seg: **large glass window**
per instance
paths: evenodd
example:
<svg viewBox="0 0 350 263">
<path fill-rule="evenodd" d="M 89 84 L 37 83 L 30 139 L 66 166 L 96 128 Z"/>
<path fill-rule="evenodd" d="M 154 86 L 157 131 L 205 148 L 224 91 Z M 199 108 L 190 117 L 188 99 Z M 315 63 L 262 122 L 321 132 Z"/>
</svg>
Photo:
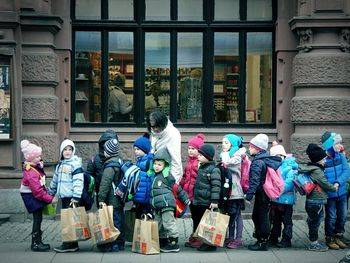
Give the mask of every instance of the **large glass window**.
<svg viewBox="0 0 350 263">
<path fill-rule="evenodd" d="M 243 125 L 274 125 L 274 75 L 273 71 L 274 51 L 273 40 L 275 23 L 272 12 L 276 1 L 270 0 L 100 0 L 93 3 L 89 0 L 76 0 L 72 17 L 75 57 L 72 72 L 74 76 L 72 91 L 72 125 L 83 126 L 96 125 L 100 126 L 109 125 L 142 127 L 147 114 L 157 108 L 168 115 L 173 122 L 181 126 L 216 127 L 226 126 L 237 127 Z M 90 5 L 96 8 L 89 13 L 85 9 Z"/>
<path fill-rule="evenodd" d="M 0 139 L 10 139 L 11 137 L 12 124 L 11 121 L 11 91 L 10 62 L 9 58 L 4 57 L 0 55 Z"/>
</svg>

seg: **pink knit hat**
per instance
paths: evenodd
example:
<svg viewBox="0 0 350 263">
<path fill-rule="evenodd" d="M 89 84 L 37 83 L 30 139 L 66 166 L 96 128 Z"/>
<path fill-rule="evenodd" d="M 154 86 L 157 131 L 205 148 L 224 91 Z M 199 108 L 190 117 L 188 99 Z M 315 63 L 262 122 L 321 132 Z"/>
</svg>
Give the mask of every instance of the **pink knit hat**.
<svg viewBox="0 0 350 263">
<path fill-rule="evenodd" d="M 191 138 L 188 142 L 188 146 L 191 146 L 197 149 L 198 150 L 204 143 L 205 138 L 204 134 L 198 133 L 195 137 Z"/>
<path fill-rule="evenodd" d="M 29 162 L 36 158 L 41 156 L 42 152 L 42 148 L 36 145 L 31 143 L 27 140 L 22 140 L 21 143 L 21 150 L 24 156 L 25 160 Z"/>
</svg>

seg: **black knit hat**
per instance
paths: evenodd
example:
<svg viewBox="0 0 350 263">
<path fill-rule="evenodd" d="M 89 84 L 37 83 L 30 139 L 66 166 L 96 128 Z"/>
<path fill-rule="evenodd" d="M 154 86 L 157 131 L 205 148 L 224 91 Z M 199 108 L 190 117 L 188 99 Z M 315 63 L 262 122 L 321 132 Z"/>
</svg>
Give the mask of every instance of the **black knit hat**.
<svg viewBox="0 0 350 263">
<path fill-rule="evenodd" d="M 327 155 L 323 149 L 317 145 L 315 144 L 309 144 L 306 150 L 306 152 L 310 159 L 312 163 L 316 163 L 325 158 Z"/>
<path fill-rule="evenodd" d="M 215 155 L 215 151 L 214 147 L 210 144 L 206 144 L 202 145 L 199 149 L 198 152 L 202 155 L 208 160 L 211 161 L 213 160 Z"/>
</svg>

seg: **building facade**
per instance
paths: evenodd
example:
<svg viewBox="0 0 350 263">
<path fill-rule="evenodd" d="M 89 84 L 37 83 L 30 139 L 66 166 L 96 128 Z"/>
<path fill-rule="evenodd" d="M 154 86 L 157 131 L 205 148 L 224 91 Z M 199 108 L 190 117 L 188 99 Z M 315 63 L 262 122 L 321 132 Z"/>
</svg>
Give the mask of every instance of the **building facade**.
<svg viewBox="0 0 350 263">
<path fill-rule="evenodd" d="M 198 132 L 206 134 L 206 141 L 217 146 L 219 153 L 222 136 L 227 133 L 234 133 L 243 137 L 245 144 L 258 133 L 267 133 L 270 141 L 277 140 L 301 162 L 306 161 L 305 149 L 310 142 L 319 143 L 321 134 L 328 129 L 342 134 L 345 149 L 350 148 L 350 0 L 247 0 L 147 0 L 143 1 L 129 0 L 16 0 L 10 1 L 0 0 L 0 189 L 15 189 L 20 185 L 22 155 L 20 149 L 20 140 L 27 139 L 42 146 L 44 159 L 50 172 L 57 161 L 60 142 L 67 137 L 75 141 L 78 153 L 85 162 L 96 152 L 98 137 L 108 128 L 114 128 L 119 136 L 123 158 L 133 160 L 132 142 L 146 131 L 145 118 L 148 112 L 156 108 L 166 112 L 182 134 L 183 162 L 186 158 L 186 141 Z M 126 118 L 120 118 L 121 104 L 117 109 L 110 103 L 118 74 L 122 76 L 123 103 L 130 109 L 123 112 Z"/>
</svg>

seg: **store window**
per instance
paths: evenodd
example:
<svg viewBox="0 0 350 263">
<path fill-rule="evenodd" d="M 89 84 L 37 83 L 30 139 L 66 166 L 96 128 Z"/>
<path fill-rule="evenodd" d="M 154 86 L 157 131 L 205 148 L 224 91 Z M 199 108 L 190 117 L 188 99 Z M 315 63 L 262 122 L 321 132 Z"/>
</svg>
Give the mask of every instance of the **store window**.
<svg viewBox="0 0 350 263">
<path fill-rule="evenodd" d="M 276 0 L 137 0 L 102 0 L 93 2 L 99 6 L 91 13 L 86 12 L 86 7 L 92 2 L 88 0 L 76 0 L 72 17 L 74 49 L 75 58 L 72 70 L 74 77 L 72 92 L 72 124 L 80 126 L 98 125 L 143 126 L 146 115 L 157 108 L 167 114 L 173 122 L 179 125 L 202 127 L 252 125 L 270 125 L 274 123 L 274 51 L 273 43 L 275 22 L 273 9 L 276 4 Z"/>
<path fill-rule="evenodd" d="M 0 139 L 10 139 L 11 137 L 12 124 L 11 121 L 11 96 L 10 65 L 10 59 L 6 57 L 0 56 Z"/>
</svg>

